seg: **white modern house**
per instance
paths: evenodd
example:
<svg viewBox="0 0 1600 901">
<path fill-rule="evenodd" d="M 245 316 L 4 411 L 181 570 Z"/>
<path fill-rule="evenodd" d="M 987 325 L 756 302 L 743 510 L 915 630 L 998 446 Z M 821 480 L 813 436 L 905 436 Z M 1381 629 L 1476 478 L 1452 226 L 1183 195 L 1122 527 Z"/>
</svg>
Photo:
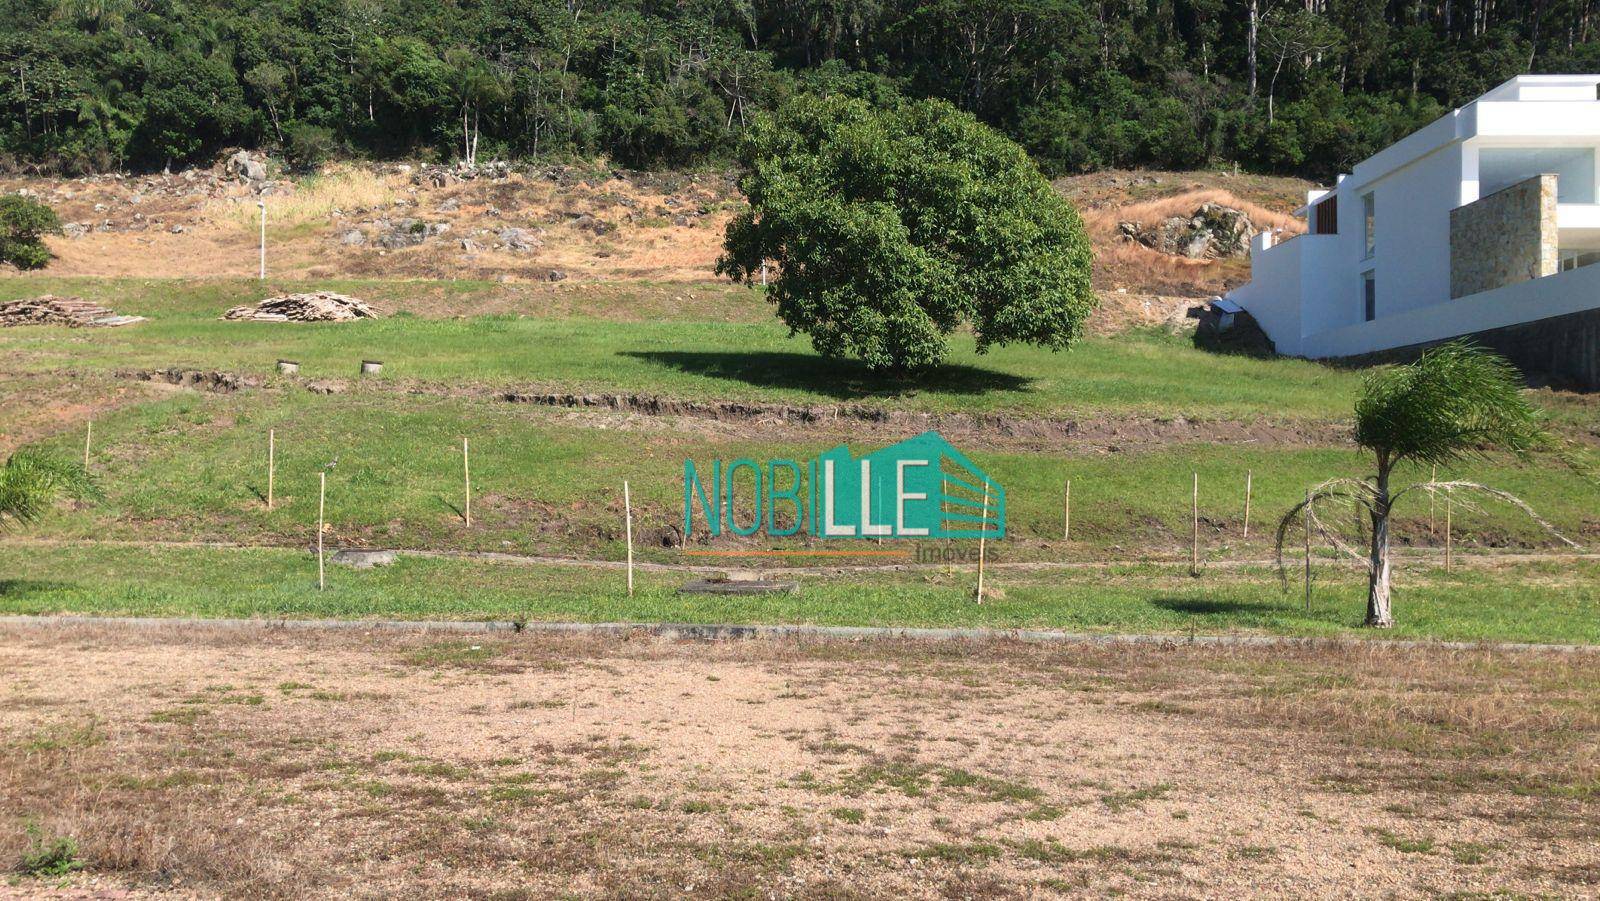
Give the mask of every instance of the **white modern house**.
<svg viewBox="0 0 1600 901">
<path fill-rule="evenodd" d="M 1327 190 L 1311 191 L 1303 211 L 1308 232 L 1283 240 L 1271 231 L 1257 236 L 1251 246 L 1252 280 L 1225 297 L 1252 315 L 1282 353 L 1316 358 L 1347 357 L 1417 347 L 1467 335 L 1504 353 L 1525 370 L 1550 374 L 1591 389 L 1600 389 L 1600 266 L 1588 265 L 1600 259 L 1600 75 L 1532 75 L 1516 77 L 1362 162 Z"/>
</svg>

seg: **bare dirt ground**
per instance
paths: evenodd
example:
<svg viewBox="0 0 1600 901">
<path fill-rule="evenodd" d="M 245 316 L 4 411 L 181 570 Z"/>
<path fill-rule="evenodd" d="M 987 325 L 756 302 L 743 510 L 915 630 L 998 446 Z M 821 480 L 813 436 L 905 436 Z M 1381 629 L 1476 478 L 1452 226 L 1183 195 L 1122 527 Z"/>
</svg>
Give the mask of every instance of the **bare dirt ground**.
<svg viewBox="0 0 1600 901">
<path fill-rule="evenodd" d="M 437 185 L 417 165 L 334 165 L 315 178 L 278 176 L 265 184 L 246 184 L 219 166 L 143 176 L 107 175 L 73 179 L 0 178 L 0 192 L 28 190 L 57 209 L 72 234 L 49 241 L 58 258 L 48 270 L 53 275 L 208 278 L 253 276 L 256 271 L 257 199 L 268 204 L 269 271 L 279 278 L 369 278 L 487 279 L 523 284 L 551 279 L 686 282 L 714 280 L 724 226 L 743 203 L 731 173 L 643 173 L 597 167 L 532 167 L 506 176 Z M 1170 172 L 1102 172 L 1060 180 L 1057 189 L 1080 206 L 1096 253 L 1095 285 L 1108 296 L 1107 310 L 1093 326 L 1103 332 L 1123 324 L 1157 325 L 1181 317 L 1185 302 L 1208 296 L 1248 277 L 1245 259 L 1192 260 L 1160 253 L 1123 239 L 1116 230 L 1122 220 L 1149 224 L 1170 216 L 1187 216 L 1208 200 L 1246 210 L 1258 227 L 1298 228 L 1287 214 L 1304 201 L 1305 181 L 1207 171 Z M 425 233 L 414 246 L 382 247 L 382 238 L 404 222 L 420 222 Z M 508 228 L 520 230 L 529 247 L 512 248 L 502 238 Z"/>
<path fill-rule="evenodd" d="M 10 867 L 67 837 L 84 869 L 54 879 L 12 875 L 0 895 L 476 897 L 621 896 L 1272 896 L 1593 895 L 1600 882 L 1600 663 L 1591 656 L 1335 647 L 1240 650 L 947 644 L 747 642 L 710 645 L 639 640 L 167 629 L 125 631 L 86 627 L 9 627 L 0 633 L 0 865 Z"/>
<path fill-rule="evenodd" d="M 315 177 L 247 183 L 216 168 L 139 176 L 106 175 L 72 179 L 0 178 L 0 192 L 28 190 L 53 207 L 67 224 L 68 236 L 51 239 L 51 275 L 202 278 L 254 276 L 257 267 L 258 199 L 267 205 L 269 271 L 278 278 L 411 278 L 546 281 L 556 277 L 592 280 L 641 279 L 672 281 L 712 279 L 726 221 L 742 203 L 728 174 L 630 173 L 606 168 L 549 167 L 440 185 L 423 178 L 416 166 L 340 164 Z M 513 247 L 508 230 L 516 230 L 518 243 Z"/>
</svg>

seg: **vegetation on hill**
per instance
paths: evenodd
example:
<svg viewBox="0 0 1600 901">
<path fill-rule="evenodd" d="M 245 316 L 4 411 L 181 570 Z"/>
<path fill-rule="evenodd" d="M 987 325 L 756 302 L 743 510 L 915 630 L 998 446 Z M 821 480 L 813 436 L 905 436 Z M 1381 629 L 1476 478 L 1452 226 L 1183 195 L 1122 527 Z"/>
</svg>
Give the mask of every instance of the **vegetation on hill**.
<svg viewBox="0 0 1600 901">
<path fill-rule="evenodd" d="M 1191 0 L 1129 6 L 1073 0 L 844 0 L 696 0 L 673 4 L 556 0 L 475 0 L 446 4 L 393 0 L 293 0 L 267 5 L 229 0 L 71 3 L 60 0 L 1 0 L 0 152 L 19 163 L 73 171 L 182 164 L 232 144 L 277 147 L 289 161 L 307 167 L 336 150 L 381 155 L 432 153 L 442 158 L 602 153 L 631 166 L 675 165 L 728 156 L 753 114 L 797 93 L 846 94 L 876 101 L 898 94 L 945 99 L 1021 139 L 1048 169 L 1065 172 L 1116 166 L 1190 167 L 1221 157 L 1264 168 L 1326 175 L 1510 76 L 1527 71 L 1592 70 L 1600 45 L 1589 6 L 1576 0 L 1375 4 L 1362 0 L 1302 5 L 1281 0 Z"/>
</svg>

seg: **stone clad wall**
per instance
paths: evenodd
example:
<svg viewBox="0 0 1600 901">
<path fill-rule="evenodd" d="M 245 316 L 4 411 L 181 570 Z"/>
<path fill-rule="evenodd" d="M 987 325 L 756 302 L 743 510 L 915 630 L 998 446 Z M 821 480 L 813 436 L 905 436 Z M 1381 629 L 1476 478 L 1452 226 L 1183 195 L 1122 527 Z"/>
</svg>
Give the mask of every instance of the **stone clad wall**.
<svg viewBox="0 0 1600 901">
<path fill-rule="evenodd" d="M 1557 176 L 1545 173 L 1528 179 L 1450 211 L 1450 295 L 1453 299 L 1558 272 L 1559 263 L 1557 240 Z"/>
</svg>

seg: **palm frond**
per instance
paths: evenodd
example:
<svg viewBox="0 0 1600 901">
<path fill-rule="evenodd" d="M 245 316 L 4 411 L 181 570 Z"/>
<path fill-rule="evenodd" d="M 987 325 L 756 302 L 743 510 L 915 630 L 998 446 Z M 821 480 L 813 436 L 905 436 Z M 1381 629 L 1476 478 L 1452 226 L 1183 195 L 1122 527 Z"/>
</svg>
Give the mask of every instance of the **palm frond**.
<svg viewBox="0 0 1600 901">
<path fill-rule="evenodd" d="M 1356 408 L 1356 442 L 1394 463 L 1406 458 L 1424 464 L 1447 465 L 1466 457 L 1500 451 L 1525 459 L 1538 452 L 1556 449 L 1557 443 L 1545 427 L 1543 413 L 1522 394 L 1523 382 L 1519 371 L 1502 357 L 1464 341 L 1454 341 L 1429 350 L 1414 363 L 1381 370 L 1368 376 Z"/>
<path fill-rule="evenodd" d="M 1284 555 L 1285 543 L 1290 530 L 1296 525 L 1309 521 L 1313 542 L 1333 547 L 1336 551 L 1362 561 L 1366 559 L 1364 550 L 1344 539 L 1325 514 L 1318 504 L 1339 500 L 1348 501 L 1358 509 L 1371 513 L 1376 494 L 1370 482 L 1352 478 L 1336 478 L 1315 486 L 1308 492 L 1307 499 L 1296 504 L 1281 518 L 1276 529 L 1275 546 L 1276 561 L 1281 580 L 1286 587 L 1288 579 Z"/>
<path fill-rule="evenodd" d="M 1456 506 L 1471 512 L 1482 512 L 1485 508 L 1473 500 L 1473 495 L 1485 495 L 1513 507 L 1523 513 L 1546 532 L 1569 547 L 1578 548 L 1582 546 L 1570 539 L 1523 500 L 1509 492 L 1471 481 L 1456 480 L 1442 482 L 1434 481 L 1419 483 L 1404 488 L 1394 494 L 1396 500 L 1408 493 L 1419 491 L 1435 497 L 1443 496 Z"/>
</svg>

